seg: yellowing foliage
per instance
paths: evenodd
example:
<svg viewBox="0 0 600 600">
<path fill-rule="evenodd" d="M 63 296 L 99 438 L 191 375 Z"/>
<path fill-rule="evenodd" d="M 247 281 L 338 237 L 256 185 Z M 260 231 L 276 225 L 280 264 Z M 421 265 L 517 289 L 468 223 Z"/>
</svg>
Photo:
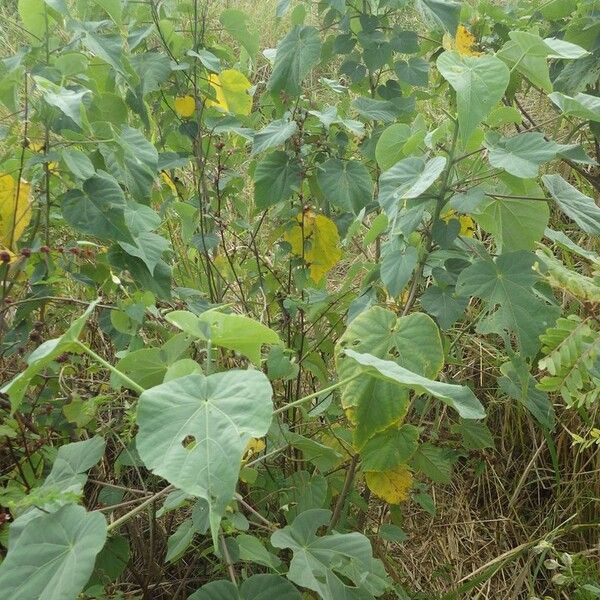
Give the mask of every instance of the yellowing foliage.
<svg viewBox="0 0 600 600">
<path fill-rule="evenodd" d="M 245 450 L 243 460 L 244 463 L 248 461 L 253 455 L 258 454 L 264 450 L 266 446 L 264 439 L 255 438 L 251 438 L 248 443 Z"/>
<path fill-rule="evenodd" d="M 443 38 L 443 47 L 447 50 L 456 50 L 461 56 L 480 56 L 482 53 L 475 49 L 477 44 L 475 36 L 463 25 L 459 25 L 457 29 L 456 35 L 454 38 L 448 34 L 445 34 Z"/>
<path fill-rule="evenodd" d="M 183 118 L 187 118 L 191 117 L 194 113 L 196 108 L 196 104 L 195 100 L 193 96 L 188 95 L 181 97 L 176 97 L 174 105 L 177 115 Z"/>
<path fill-rule="evenodd" d="M 473 237 L 475 229 L 475 224 L 472 218 L 468 215 L 459 215 L 457 216 L 454 210 L 450 210 L 440 217 L 447 223 L 450 219 L 455 218 L 459 220 L 460 226 L 460 230 L 459 234 L 462 236 Z"/>
<path fill-rule="evenodd" d="M 13 248 L 16 241 L 20 238 L 30 221 L 31 217 L 30 190 L 30 184 L 24 181 L 18 183 L 10 174 L 0 175 L 0 245 L 9 249 Z"/>
<path fill-rule="evenodd" d="M 323 277 L 341 259 L 340 240 L 336 224 L 325 216 L 309 210 L 298 215 L 293 226 L 284 233 L 284 238 L 291 246 L 293 254 L 303 259 L 308 264 L 311 279 L 317 284 Z"/>
<path fill-rule="evenodd" d="M 248 94 L 248 90 L 252 87 L 250 81 L 240 72 L 234 69 L 223 70 L 219 75 L 215 74 L 209 74 L 209 83 L 214 88 L 217 101 L 207 100 L 207 106 L 214 106 L 228 112 L 244 115 L 249 115 L 252 107 L 252 97 Z"/>
<path fill-rule="evenodd" d="M 370 490 L 380 498 L 391 504 L 397 504 L 408 499 L 413 482 L 412 474 L 406 465 L 401 465 L 393 470 L 381 472 L 375 471 L 369 471 L 365 472 L 365 480 Z"/>
</svg>

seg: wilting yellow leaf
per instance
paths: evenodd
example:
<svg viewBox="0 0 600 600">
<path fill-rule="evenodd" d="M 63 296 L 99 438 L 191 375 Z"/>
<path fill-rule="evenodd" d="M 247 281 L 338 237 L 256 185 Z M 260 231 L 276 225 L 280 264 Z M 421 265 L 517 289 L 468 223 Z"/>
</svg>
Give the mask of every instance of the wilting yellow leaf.
<svg viewBox="0 0 600 600">
<path fill-rule="evenodd" d="M 367 485 L 372 492 L 390 504 L 398 504 L 403 501 L 408 499 L 413 482 L 412 474 L 406 465 L 401 465 L 395 469 L 383 472 L 371 471 L 364 472 Z"/>
<path fill-rule="evenodd" d="M 244 115 L 249 115 L 252 107 L 252 97 L 248 94 L 248 90 L 252 87 L 250 81 L 240 72 L 234 69 L 223 70 L 219 75 L 215 74 L 209 74 L 209 83 L 214 88 L 217 101 L 207 100 L 207 106 L 214 106 L 228 112 Z"/>
<path fill-rule="evenodd" d="M 21 236 L 29 223 L 31 218 L 30 191 L 30 184 L 24 181 L 18 183 L 10 174 L 0 175 L 0 245 L 10 249 Z"/>
<path fill-rule="evenodd" d="M 261 452 L 265 449 L 266 445 L 263 439 L 253 438 L 248 442 L 245 450 L 243 458 L 244 463 L 248 461 L 252 456 Z"/>
<path fill-rule="evenodd" d="M 461 215 L 457 216 L 454 210 L 452 209 L 441 215 L 441 219 L 447 223 L 453 218 L 458 220 L 460 224 L 460 229 L 459 233 L 461 236 L 472 237 L 474 233 L 475 229 L 475 224 L 473 220 L 470 216 L 466 215 Z"/>
<path fill-rule="evenodd" d="M 293 226 L 284 233 L 284 238 L 291 246 L 293 254 L 303 259 L 309 267 L 311 279 L 317 284 L 323 277 L 341 258 L 340 239 L 336 224 L 324 215 L 318 215 L 311 211 L 306 211 L 298 215 Z"/>
<path fill-rule="evenodd" d="M 196 104 L 195 100 L 193 96 L 188 95 L 186 96 L 176 98 L 174 103 L 176 112 L 180 117 L 187 118 L 191 117 L 194 113 L 196 108 Z"/>
<path fill-rule="evenodd" d="M 476 38 L 467 28 L 460 24 L 457 29 L 455 41 L 455 47 L 458 53 L 464 56 L 478 56 L 482 53 L 476 50 L 475 51 L 476 43 Z"/>
<path fill-rule="evenodd" d="M 161 174 L 161 178 L 163 181 L 171 190 L 176 196 L 177 193 L 177 189 L 172 179 L 168 173 L 162 170 Z"/>
</svg>

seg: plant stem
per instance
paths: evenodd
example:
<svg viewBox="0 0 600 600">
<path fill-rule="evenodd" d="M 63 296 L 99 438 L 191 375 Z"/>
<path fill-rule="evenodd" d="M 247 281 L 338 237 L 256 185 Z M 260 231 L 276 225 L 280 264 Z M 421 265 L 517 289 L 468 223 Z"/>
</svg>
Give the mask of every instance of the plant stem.
<svg viewBox="0 0 600 600">
<path fill-rule="evenodd" d="M 79 340 L 75 342 L 82 350 L 95 360 L 120 378 L 131 388 L 139 394 L 141 394 L 146 390 L 126 375 L 117 369 Z"/>
<path fill-rule="evenodd" d="M 163 496 L 175 489 L 174 485 L 170 485 L 153 495 L 136 507 L 127 513 L 108 525 L 107 530 L 109 532 L 116 529 L 136 515 L 144 510 L 148 506 Z"/>
<path fill-rule="evenodd" d="M 275 410 L 274 410 L 273 414 L 276 415 L 286 411 L 287 410 L 292 407 L 300 405 L 321 395 L 332 391 L 346 384 L 355 379 L 361 375 L 361 373 L 356 373 L 328 387 L 313 393 L 309 395 L 287 404 Z"/>
<path fill-rule="evenodd" d="M 327 529 L 327 533 L 330 533 L 337 525 L 341 516 L 345 503 L 347 497 L 353 482 L 359 457 L 356 453 L 352 458 L 344 483 L 342 491 L 338 497 L 332 518 Z"/>
</svg>

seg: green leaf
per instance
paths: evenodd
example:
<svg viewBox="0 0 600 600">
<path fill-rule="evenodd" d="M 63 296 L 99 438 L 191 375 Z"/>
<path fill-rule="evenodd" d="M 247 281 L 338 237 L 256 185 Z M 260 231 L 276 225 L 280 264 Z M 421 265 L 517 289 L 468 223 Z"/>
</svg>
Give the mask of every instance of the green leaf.
<svg viewBox="0 0 600 600">
<path fill-rule="evenodd" d="M 353 320 L 336 345 L 336 364 L 340 379 L 347 378 L 358 371 L 353 361 L 347 360 L 343 355 L 344 349 L 351 348 L 359 352 L 369 352 L 380 358 L 397 360 L 402 365 L 428 375 L 436 376 L 443 364 L 443 352 L 439 332 L 433 321 L 425 315 L 418 313 L 399 318 L 390 311 L 376 306 L 364 311 Z M 350 418 L 355 425 L 354 442 L 357 449 L 361 449 L 370 437 L 403 420 L 408 406 L 408 397 L 395 383 L 364 374 L 342 388 L 342 405 L 350 414 Z"/>
<path fill-rule="evenodd" d="M 451 481 L 453 464 L 456 460 L 456 455 L 451 451 L 447 449 L 437 447 L 429 443 L 425 443 L 419 447 L 412 459 L 412 463 L 415 469 L 419 470 L 436 483 L 449 484 Z"/>
<path fill-rule="evenodd" d="M 368 120 L 372 120 L 386 122 L 396 121 L 399 117 L 408 115 L 415 111 L 415 98 L 412 96 L 405 97 L 399 97 L 392 100 L 380 100 L 364 97 L 359 97 L 352 101 L 352 107 L 363 117 Z"/>
<path fill-rule="evenodd" d="M 441 287 L 436 285 L 427 288 L 421 297 L 421 304 L 427 313 L 434 316 L 443 330 L 449 329 L 464 313 L 468 303 L 468 299 L 458 296 L 452 287 Z"/>
<path fill-rule="evenodd" d="M 416 248 L 412 246 L 407 246 L 403 248 L 394 248 L 386 251 L 381 262 L 380 272 L 382 281 L 392 297 L 398 297 L 409 281 L 418 262 L 418 253 Z"/>
<path fill-rule="evenodd" d="M 259 322 L 244 316 L 235 314 L 225 314 L 213 310 L 205 312 L 198 316 L 186 311 L 174 311 L 166 315 L 167 320 L 186 333 L 205 340 L 207 330 L 213 344 L 229 349 L 238 351 L 248 357 L 254 364 L 259 365 L 261 360 L 261 349 L 263 344 L 273 344 L 278 345 L 282 343 L 276 332 Z"/>
<path fill-rule="evenodd" d="M 575 221 L 581 228 L 584 232 L 594 235 L 600 235 L 600 209 L 592 198 L 586 196 L 566 181 L 560 175 L 555 174 L 551 175 L 544 175 L 541 179 L 551 195 L 558 205 L 562 212 Z"/>
<path fill-rule="evenodd" d="M 289 95 L 295 98 L 301 94 L 302 90 L 301 84 L 304 79 L 319 60 L 321 52 L 321 43 L 319 33 L 316 28 L 308 26 L 295 26 L 278 44 L 273 71 L 268 83 L 268 89 L 273 93 L 284 91 Z"/>
<path fill-rule="evenodd" d="M 470 450 L 482 449 L 495 447 L 492 435 L 487 426 L 482 422 L 470 420 L 462 420 L 457 424 L 451 427 L 452 431 L 461 435 L 463 447 Z"/>
<path fill-rule="evenodd" d="M 44 101 L 48 104 L 57 108 L 80 127 L 82 127 L 82 115 L 85 111 L 84 98 L 92 93 L 90 90 L 85 89 L 78 91 L 60 87 L 48 80 L 38 76 L 33 76 L 37 86 L 43 93 Z"/>
<path fill-rule="evenodd" d="M 291 197 L 293 193 L 299 191 L 302 183 L 301 166 L 297 159 L 283 151 L 275 151 L 262 158 L 256 167 L 254 174 L 254 195 L 256 207 L 262 210 L 286 200 Z"/>
<path fill-rule="evenodd" d="M 331 158 L 317 166 L 317 179 L 320 187 L 327 201 L 340 210 L 357 214 L 372 201 L 373 193 L 373 183 L 369 171 L 365 165 L 358 161 L 352 160 L 345 161 L 335 158 Z"/>
<path fill-rule="evenodd" d="M 418 0 L 418 6 L 425 16 L 429 18 L 436 27 L 447 30 L 450 34 L 454 36 L 460 20 L 461 3 L 454 0 Z"/>
<path fill-rule="evenodd" d="M 88 513 L 83 507 L 70 504 L 53 513 L 43 515 L 28 523 L 19 537 L 18 541 L 11 549 L 0 566 L 0 588 L 5 597 L 14 600 L 73 600 L 77 598 L 93 572 L 96 555 L 100 552 L 105 542 L 107 528 L 105 519 L 101 513 L 97 512 Z"/>
<path fill-rule="evenodd" d="M 67 167 L 75 177 L 81 180 L 85 180 L 90 178 L 95 175 L 95 169 L 92 163 L 86 154 L 80 150 L 73 148 L 62 149 L 61 156 Z"/>
<path fill-rule="evenodd" d="M 473 57 L 463 56 L 454 51 L 447 51 L 440 55 L 437 61 L 438 70 L 456 91 L 459 128 L 460 138 L 465 145 L 480 123 L 487 117 L 491 110 L 502 98 L 506 90 L 510 77 L 508 67 L 495 56 L 487 55 Z"/>
<path fill-rule="evenodd" d="M 67 192 L 62 198 L 61 205 L 63 216 L 70 225 L 81 232 L 104 239 L 121 241 L 132 244 L 134 240 L 125 221 L 125 211 L 127 204 L 122 190 L 114 178 L 107 173 L 100 171 L 96 175 L 86 180 L 83 185 L 83 190 L 73 189 Z"/>
<path fill-rule="evenodd" d="M 403 123 L 396 123 L 386 128 L 382 133 L 377 142 L 375 153 L 376 160 L 381 170 L 386 171 L 396 164 L 400 159 L 404 158 L 404 148 L 411 136 L 411 130 L 409 126 Z"/>
<path fill-rule="evenodd" d="M 169 77 L 172 73 L 170 59 L 166 54 L 159 52 L 146 52 L 130 56 L 131 65 L 140 79 L 142 97 L 152 92 L 159 90 L 161 86 Z"/>
<path fill-rule="evenodd" d="M 444 170 L 447 161 L 445 157 L 438 156 L 426 161 L 424 157 L 410 157 L 397 162 L 393 167 L 386 171 L 380 176 L 378 201 L 392 223 L 396 218 L 400 209 L 405 207 L 406 200 L 418 197 L 430 188 Z"/>
<path fill-rule="evenodd" d="M 543 427 L 551 431 L 555 428 L 555 411 L 547 393 L 536 388 L 537 382 L 529 371 L 527 363 L 519 355 L 514 355 L 510 361 L 503 364 L 500 368 L 503 376 L 498 379 L 499 386 L 507 395 L 521 403 Z"/>
<path fill-rule="evenodd" d="M 487 198 L 472 216 L 483 229 L 494 236 L 499 253 L 533 249 L 536 243 L 541 240 L 549 220 L 550 214 L 548 203 L 539 201 L 502 198 Z"/>
<path fill-rule="evenodd" d="M 207 376 L 194 374 L 167 382 L 145 391 L 140 397 L 138 404 L 137 421 L 139 429 L 136 439 L 137 450 L 146 467 L 185 492 L 206 499 L 210 506 L 210 523 L 215 543 L 220 520 L 234 494 L 242 459 L 247 443 L 254 437 L 262 437 L 267 433 L 272 417 L 272 391 L 268 379 L 259 371 L 230 371 Z"/>
<path fill-rule="evenodd" d="M 49 19 L 48 25 L 53 25 L 56 23 L 49 13 L 48 8 L 44 0 L 18 0 L 18 13 L 25 29 L 30 34 L 27 38 L 32 40 L 33 45 L 37 46 L 42 45 L 47 34 L 47 25 L 46 16 L 48 13 Z"/>
<path fill-rule="evenodd" d="M 369 440 L 361 451 L 362 467 L 364 471 L 389 471 L 407 463 L 417 449 L 420 429 L 410 424 L 405 424 L 398 428 L 393 426 L 385 431 L 377 434 Z"/>
<path fill-rule="evenodd" d="M 11 408 L 13 412 L 19 408 L 25 393 L 35 376 L 43 371 L 53 361 L 59 356 L 67 352 L 81 352 L 79 346 L 75 343 L 82 331 L 87 321 L 95 308 L 97 301 L 91 303 L 83 314 L 73 322 L 62 336 L 43 343 L 31 353 L 27 359 L 27 368 L 0 389 L 0 392 L 8 395 L 11 402 Z"/>
<path fill-rule="evenodd" d="M 192 519 L 188 518 L 183 521 L 177 528 L 173 534 L 168 537 L 167 544 L 167 551 L 164 559 L 166 563 L 176 562 L 183 554 L 191 544 L 196 531 Z"/>
<path fill-rule="evenodd" d="M 554 322 L 559 312 L 558 307 L 550 305 L 535 292 L 534 286 L 539 280 L 539 276 L 532 269 L 537 257 L 529 252 L 521 251 L 501 255 L 494 260 L 479 259 L 459 275 L 456 291 L 463 296 L 476 296 L 486 304 L 486 315 L 477 328 L 480 333 L 496 333 L 503 336 L 507 333 L 513 335 L 520 350 L 527 356 L 535 354 L 539 347 L 539 335 Z"/>
<path fill-rule="evenodd" d="M 534 132 L 527 132 L 507 138 L 501 138 L 497 136 L 489 136 L 485 144 L 488 149 L 488 158 L 492 166 L 505 170 L 516 177 L 525 178 L 534 178 L 538 176 L 540 165 L 555 158 L 559 152 L 575 147 L 558 144 L 552 141 L 546 141 L 544 133 Z"/>
<path fill-rule="evenodd" d="M 280 145 L 286 141 L 297 132 L 298 127 L 295 121 L 291 121 L 284 119 L 279 119 L 272 122 L 254 134 L 253 140 L 252 155 Z"/>
<path fill-rule="evenodd" d="M 240 10 L 232 9 L 227 9 L 221 13 L 219 20 L 227 32 L 244 47 L 250 57 L 254 59 L 259 49 L 259 39 L 254 27 L 248 27 L 248 23 L 251 19 L 247 14 Z"/>
<path fill-rule="evenodd" d="M 268 551 L 260 539 L 251 535 L 241 534 L 235 538 L 239 548 L 240 560 L 257 563 L 273 569 L 277 571 L 281 565 L 281 560 L 275 555 Z"/>
<path fill-rule="evenodd" d="M 301 600 L 300 592 L 288 581 L 281 576 L 268 574 L 258 574 L 252 576 L 241 584 L 239 590 L 229 581 L 224 580 L 211 582 L 205 585 L 189 597 L 187 600 Z"/>
<path fill-rule="evenodd" d="M 385 380 L 395 382 L 401 386 L 407 387 L 421 393 L 426 393 L 432 395 L 456 410 L 463 419 L 480 419 L 485 417 L 485 412 L 480 402 L 468 387 L 440 382 L 428 379 L 403 367 L 392 361 L 380 359 L 370 354 L 362 354 L 350 349 L 345 349 L 345 354 L 356 362 L 369 374 Z"/>
<path fill-rule="evenodd" d="M 428 85 L 429 79 L 429 63 L 421 57 L 412 57 L 405 61 L 398 61 L 395 65 L 395 70 L 400 82 L 415 86 L 419 86 L 423 87 Z"/>
<path fill-rule="evenodd" d="M 161 261 L 163 253 L 170 247 L 170 242 L 159 235 L 151 232 L 144 232 L 137 235 L 134 240 L 134 244 L 130 244 L 125 242 L 119 242 L 120 246 L 130 255 L 135 256 L 141 259 L 147 267 L 150 274 L 154 274 L 155 268 Z"/>
<path fill-rule="evenodd" d="M 324 600 L 338 600 L 342 598 L 372 598 L 377 590 L 373 589 L 369 576 L 373 569 L 373 560 L 371 547 L 368 538 L 357 532 L 346 534 L 335 534 L 319 537 L 315 533 L 320 527 L 329 523 L 332 511 L 320 509 L 313 509 L 299 514 L 292 524 L 274 533 L 271 537 L 271 544 L 277 548 L 292 549 L 293 557 L 286 577 L 299 586 L 315 591 Z M 352 582 L 352 586 L 345 582 Z"/>
<path fill-rule="evenodd" d="M 573 97 L 567 96 L 559 92 L 553 92 L 547 97 L 557 106 L 558 106 L 565 115 L 596 122 L 600 122 L 600 98 L 589 94 L 579 93 Z"/>
</svg>

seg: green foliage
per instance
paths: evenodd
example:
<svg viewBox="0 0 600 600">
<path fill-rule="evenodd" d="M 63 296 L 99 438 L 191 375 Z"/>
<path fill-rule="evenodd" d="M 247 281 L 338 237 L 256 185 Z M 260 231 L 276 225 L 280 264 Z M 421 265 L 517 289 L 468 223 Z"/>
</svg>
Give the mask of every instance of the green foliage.
<svg viewBox="0 0 600 600">
<path fill-rule="evenodd" d="M 174 597 L 192 600 L 413 597 L 455 599 L 467 593 L 546 596 L 555 588 L 579 598 L 595 597 L 595 578 L 580 576 L 574 560 L 552 555 L 560 578 L 544 577 L 543 561 L 523 560 L 522 590 L 483 588 L 515 577 L 493 575 L 535 544 L 522 536 L 569 536 L 570 547 L 584 549 L 582 530 L 598 520 L 592 466 L 599 450 L 598 393 L 600 387 L 599 273 L 600 110 L 597 5 L 583 0 L 498 3 L 445 0 L 279 0 L 275 6 L 255 5 L 175 0 L 161 2 L 22 0 L 0 7 L 0 332 L 2 484 L 0 589 L 8 598 L 36 599 Z M 451 520 L 464 489 L 469 523 L 502 523 L 503 532 L 481 550 L 468 548 L 470 577 L 450 559 L 416 575 L 397 557 L 417 529 L 437 536 L 436 514 Z M 419 595 L 404 588 L 419 578 Z M 569 437 L 579 454 L 570 460 Z"/>
</svg>

